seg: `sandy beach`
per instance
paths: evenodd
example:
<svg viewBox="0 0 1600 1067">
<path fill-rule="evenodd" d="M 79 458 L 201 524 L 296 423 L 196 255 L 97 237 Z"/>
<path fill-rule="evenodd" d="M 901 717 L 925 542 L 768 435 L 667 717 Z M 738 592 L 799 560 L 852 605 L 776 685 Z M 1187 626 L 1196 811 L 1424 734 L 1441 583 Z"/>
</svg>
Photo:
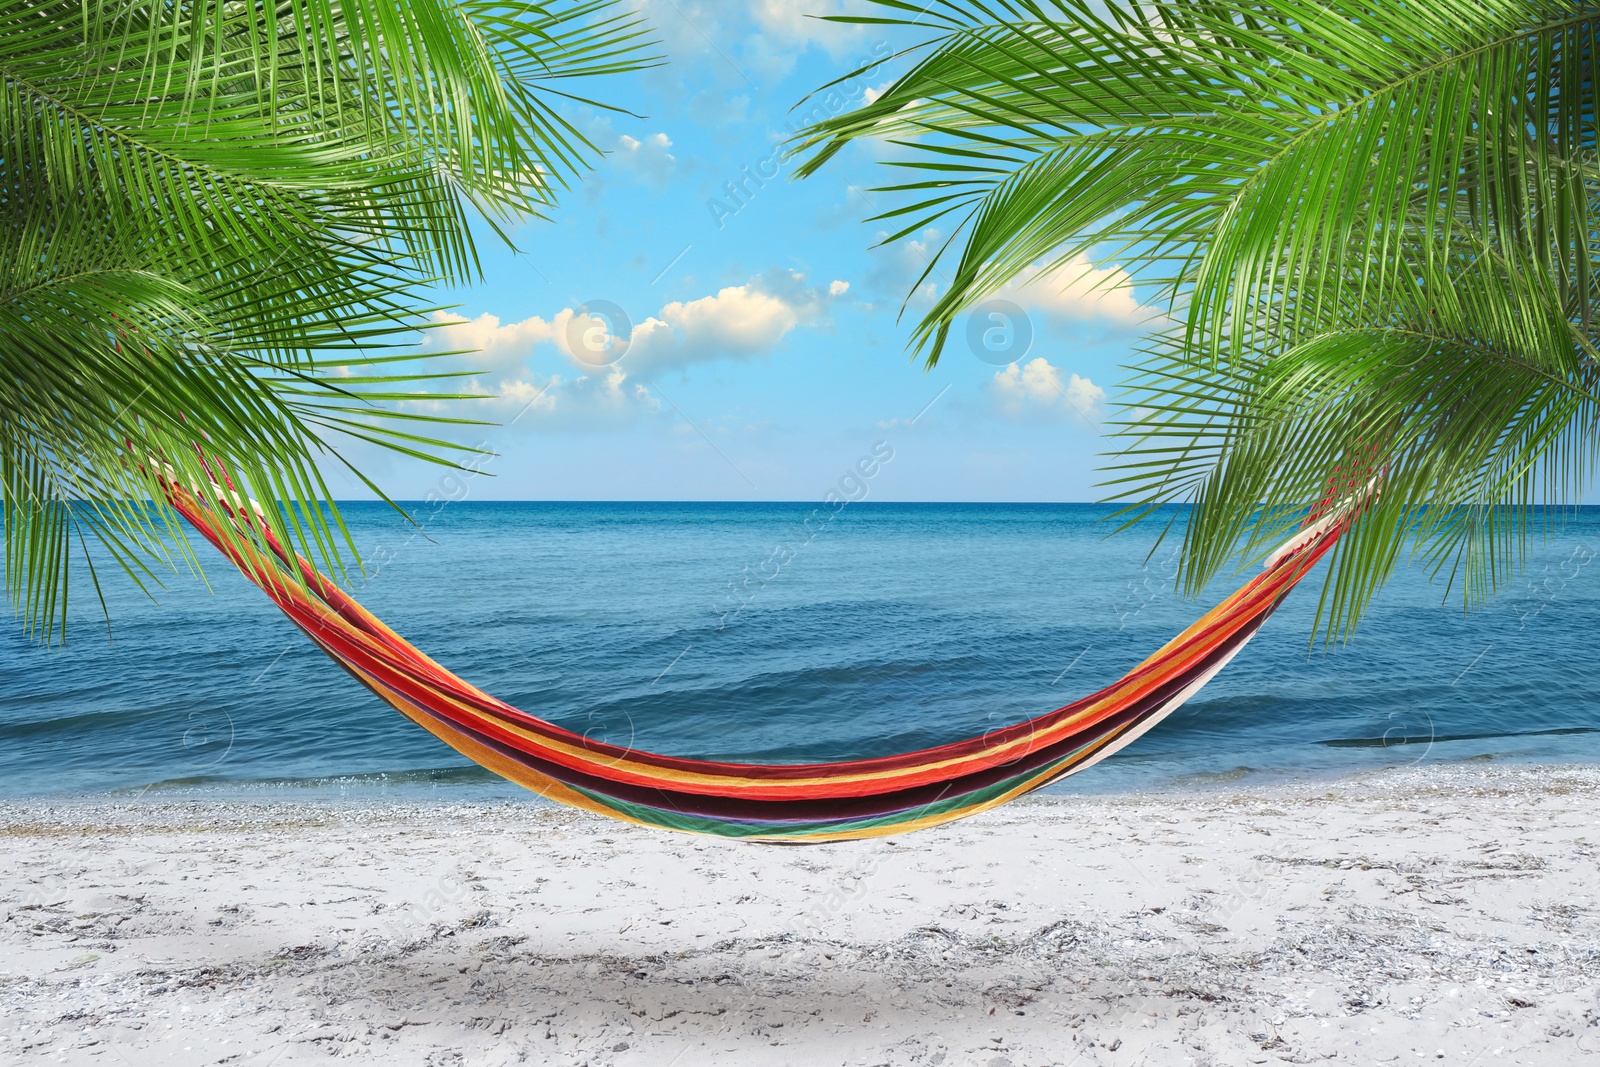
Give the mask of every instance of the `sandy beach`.
<svg viewBox="0 0 1600 1067">
<path fill-rule="evenodd" d="M 649 832 L 538 804 L 453 805 L 138 801 L 15 802 L 0 809 L 2 1059 L 9 1062 L 267 1065 L 359 1058 L 385 1064 L 774 1064 L 1075 1065 L 1303 1063 L 1600 1064 L 1599 769 L 1421 767 L 1333 782 L 1141 795 L 1037 798 L 951 827 L 887 841 L 808 847 L 757 846 Z"/>
</svg>

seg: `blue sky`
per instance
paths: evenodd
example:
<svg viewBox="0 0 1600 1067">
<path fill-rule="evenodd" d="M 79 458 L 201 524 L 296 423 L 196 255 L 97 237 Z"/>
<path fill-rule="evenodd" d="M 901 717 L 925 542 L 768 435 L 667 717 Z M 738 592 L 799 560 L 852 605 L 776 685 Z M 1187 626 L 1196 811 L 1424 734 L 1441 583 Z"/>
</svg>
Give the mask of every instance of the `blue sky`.
<svg viewBox="0 0 1600 1067">
<path fill-rule="evenodd" d="M 460 320 L 427 342 L 437 348 L 482 348 L 467 364 L 483 370 L 468 386 L 489 399 L 467 405 L 470 414 L 503 424 L 466 434 L 496 452 L 470 490 L 475 499 L 815 500 L 881 441 L 895 456 L 871 482 L 873 500 L 1093 501 L 1103 420 L 1147 312 L 1112 263 L 1088 263 L 1003 294 L 1023 320 L 982 318 L 930 373 L 905 348 L 918 312 L 942 278 L 935 272 L 897 323 L 900 306 L 945 234 L 930 231 L 876 250 L 882 227 L 864 220 L 895 202 L 870 188 L 892 181 L 887 144 L 852 147 L 804 182 L 776 154 L 795 120 L 791 107 L 818 87 L 906 43 L 868 27 L 839 26 L 804 17 L 847 9 L 853 0 L 647 0 L 641 6 L 660 38 L 668 65 L 636 76 L 592 83 L 587 90 L 644 118 L 573 106 L 567 116 L 607 155 L 547 220 L 517 229 L 518 255 L 483 235 L 484 282 L 446 294 Z M 362 450 L 357 462 L 396 498 L 420 499 L 440 480 L 440 469 Z M 820 106 L 851 107 L 904 68 L 889 63 Z M 335 496 L 365 497 L 352 480 L 330 471 Z"/>
</svg>

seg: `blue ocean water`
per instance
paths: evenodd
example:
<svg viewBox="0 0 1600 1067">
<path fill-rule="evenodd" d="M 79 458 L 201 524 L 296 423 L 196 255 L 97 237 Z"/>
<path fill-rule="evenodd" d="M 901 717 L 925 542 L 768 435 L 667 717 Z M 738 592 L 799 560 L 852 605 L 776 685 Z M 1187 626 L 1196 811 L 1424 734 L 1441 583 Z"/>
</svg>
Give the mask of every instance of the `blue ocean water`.
<svg viewBox="0 0 1600 1067">
<path fill-rule="evenodd" d="M 349 504 L 346 517 L 376 573 L 354 583 L 357 597 L 439 661 L 519 707 L 595 737 L 681 755 L 784 762 L 876 755 L 954 740 L 1039 714 L 1110 682 L 1245 579 L 1223 579 L 1199 602 L 1173 595 L 1171 547 L 1151 551 L 1160 523 L 1112 537 L 1098 505 L 854 504 L 806 527 L 815 504 L 460 503 L 418 507 L 421 535 L 380 504 Z M 1319 581 L 1310 578 L 1240 657 L 1195 700 L 1128 750 L 1055 789 L 1117 790 L 1206 781 L 1341 774 L 1426 760 L 1600 761 L 1600 657 L 1585 652 L 1600 620 L 1600 509 L 1582 511 L 1532 549 L 1529 573 L 1484 610 L 1469 615 L 1418 567 L 1399 574 L 1349 644 L 1330 652 L 1310 640 Z M 202 555 L 210 585 L 176 574 L 155 605 L 114 575 L 105 584 L 114 624 L 109 642 L 87 581 L 78 582 L 72 639 L 65 650 L 31 646 L 14 626 L 0 627 L 0 793 L 11 796 L 112 791 L 391 794 L 418 790 L 520 796 L 387 708 L 311 647 L 254 588 L 215 557 Z"/>
</svg>

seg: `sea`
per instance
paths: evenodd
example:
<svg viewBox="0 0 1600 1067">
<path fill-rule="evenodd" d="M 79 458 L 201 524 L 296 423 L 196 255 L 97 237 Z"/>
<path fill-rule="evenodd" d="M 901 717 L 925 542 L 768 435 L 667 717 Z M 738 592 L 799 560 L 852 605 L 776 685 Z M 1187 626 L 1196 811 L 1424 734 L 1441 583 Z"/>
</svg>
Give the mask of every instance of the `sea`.
<svg viewBox="0 0 1600 1067">
<path fill-rule="evenodd" d="M 345 580 L 356 597 L 436 660 L 519 708 L 595 738 L 681 756 L 782 763 L 874 756 L 949 742 L 1036 716 L 1109 684 L 1250 576 L 1224 573 L 1197 599 L 1174 589 L 1184 512 L 1177 509 L 1120 533 L 1102 505 L 790 503 L 415 502 L 410 525 L 380 502 L 342 505 L 368 569 Z M 84 568 L 73 576 L 71 624 L 64 647 L 30 642 L 16 622 L 0 627 L 0 797 L 122 796 L 483 800 L 532 796 L 476 767 L 388 708 L 315 649 L 258 591 L 200 542 L 198 576 L 183 566 L 149 597 L 112 566 L 99 571 L 110 627 Z M 1471 612 L 1427 565 L 1403 565 L 1349 641 L 1329 646 L 1315 627 L 1322 572 L 1309 577 L 1238 658 L 1186 706 L 1120 754 L 1050 788 L 1059 792 L 1156 791 L 1355 775 L 1391 767 L 1481 761 L 1582 765 L 1600 761 L 1600 509 L 1580 509 L 1529 541 L 1527 572 L 1508 581 L 1499 596 Z"/>
</svg>

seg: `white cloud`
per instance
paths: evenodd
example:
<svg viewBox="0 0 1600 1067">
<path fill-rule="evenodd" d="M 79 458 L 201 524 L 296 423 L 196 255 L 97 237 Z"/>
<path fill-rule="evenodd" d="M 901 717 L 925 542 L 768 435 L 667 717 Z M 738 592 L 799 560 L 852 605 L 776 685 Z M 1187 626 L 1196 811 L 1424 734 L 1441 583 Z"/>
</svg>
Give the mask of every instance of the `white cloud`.
<svg viewBox="0 0 1600 1067">
<path fill-rule="evenodd" d="M 484 313 L 469 321 L 445 312 L 434 312 L 432 321 L 439 324 L 427 331 L 426 342 L 430 348 L 440 351 L 474 350 L 477 354 L 470 359 L 473 365 L 486 368 L 500 368 L 523 359 L 536 345 L 552 341 L 555 336 L 555 325 L 537 316 L 504 325 L 496 315 Z"/>
<path fill-rule="evenodd" d="M 990 384 L 1000 415 L 1012 419 L 1075 416 L 1091 422 L 1098 418 L 1098 410 L 1105 400 L 1105 391 L 1090 380 L 1073 373 L 1066 377 L 1043 357 L 1037 357 L 1024 364 L 1013 363 L 996 372 Z"/>
<path fill-rule="evenodd" d="M 1130 276 L 1118 266 L 1098 266 L 1082 253 L 1048 271 L 1038 267 L 1023 281 L 1013 280 L 998 291 L 994 297 L 1011 300 L 1025 309 L 1053 318 L 1080 322 L 1097 321 L 1127 326 L 1152 325 L 1162 313 L 1138 303 Z M 930 227 L 915 235 L 875 250 L 875 265 L 866 278 L 866 289 L 876 299 L 903 300 L 914 281 L 922 279 L 907 303 L 912 310 L 924 310 L 938 296 L 937 272 L 926 273 L 931 260 L 945 246 L 940 230 Z M 879 242 L 888 237 L 887 231 L 878 232 Z"/>
<path fill-rule="evenodd" d="M 674 60 L 643 74 L 646 85 L 655 95 L 687 105 L 684 112 L 703 117 L 756 86 L 773 84 L 792 73 L 798 60 L 813 46 L 822 48 L 844 73 L 872 60 L 875 47 L 887 53 L 888 43 L 868 33 L 866 27 L 807 17 L 833 15 L 860 10 L 860 0 L 636 0 L 631 6 L 644 16 L 661 42 L 661 52 Z M 707 82 L 716 83 L 716 88 L 699 99 Z"/>
<path fill-rule="evenodd" d="M 427 346 L 436 351 L 477 351 L 466 358 L 471 366 L 495 372 L 507 372 L 530 356 L 538 345 L 549 343 L 584 369 L 592 368 L 600 360 L 580 358 L 571 348 L 574 338 L 590 353 L 601 353 L 611 345 L 610 325 L 604 318 L 565 308 L 547 320 L 539 316 L 504 324 L 497 316 L 486 313 L 468 321 L 444 312 L 435 312 L 431 318 L 437 325 L 428 331 Z"/>
<path fill-rule="evenodd" d="M 776 268 L 740 286 L 724 287 L 715 294 L 686 302 L 670 302 L 656 315 L 635 326 L 625 362 L 632 369 L 676 367 L 723 358 L 745 359 L 768 354 L 797 326 L 827 323 L 832 301 L 843 293 L 835 282 L 826 287 L 812 287 L 802 273 Z"/>
<path fill-rule="evenodd" d="M 772 39 L 766 42 L 767 46 L 777 51 L 793 51 L 810 44 L 818 44 L 836 60 L 863 38 L 863 26 L 825 21 L 821 16 L 845 14 L 844 0 L 749 0 L 750 15 L 761 33 Z"/>
<path fill-rule="evenodd" d="M 724 288 L 714 295 L 687 302 L 674 302 L 662 307 L 661 316 L 679 335 L 683 344 L 698 348 L 712 348 L 736 355 L 750 355 L 769 350 L 798 324 L 796 310 L 777 297 L 758 291 L 749 284 Z"/>
<path fill-rule="evenodd" d="M 619 136 L 613 158 L 614 163 L 644 181 L 657 186 L 665 185 L 672 177 L 677 165 L 677 158 L 671 153 L 672 143 L 666 132 L 658 132 L 646 136 L 641 140 L 626 134 Z"/>
<path fill-rule="evenodd" d="M 933 274 L 928 273 L 929 263 L 941 245 L 941 231 L 930 226 L 914 237 L 908 237 L 896 243 L 874 249 L 874 265 L 865 278 L 864 289 L 874 300 L 882 300 L 896 307 L 904 300 L 913 311 L 920 311 L 930 305 L 938 294 Z M 888 231 L 878 231 L 877 240 L 881 242 L 889 236 Z M 908 292 L 914 283 L 918 288 L 908 296 Z"/>
<path fill-rule="evenodd" d="M 491 398 L 480 403 L 492 408 L 494 420 L 528 429 L 591 425 L 628 419 L 638 415 L 659 412 L 662 405 L 644 385 L 630 381 L 621 367 L 611 366 L 576 376 L 523 374 L 496 381 L 474 381 L 470 390 Z"/>
<path fill-rule="evenodd" d="M 600 314 L 565 308 L 548 318 L 537 316 L 508 323 L 489 313 L 468 320 L 438 312 L 424 344 L 432 351 L 478 350 L 463 362 L 483 372 L 470 381 L 466 390 L 495 398 L 496 418 L 538 421 L 576 416 L 592 419 L 660 409 L 649 389 L 637 379 L 652 371 L 723 359 L 749 359 L 769 354 L 798 326 L 828 324 L 833 303 L 850 288 L 843 280 L 815 287 L 799 272 L 776 267 L 746 282 L 697 299 L 671 302 L 632 326 L 627 336 L 612 336 L 617 323 Z M 549 345 L 570 360 L 576 374 L 539 375 L 527 366 L 540 345 Z M 623 352 L 611 365 L 595 366 L 596 358 L 607 358 L 615 345 Z"/>
<path fill-rule="evenodd" d="M 629 6 L 641 14 L 660 43 L 659 52 L 673 61 L 647 70 L 642 76 L 654 95 L 671 99 L 685 99 L 692 83 L 710 79 L 742 91 L 751 87 L 740 68 L 725 58 L 725 49 L 732 47 L 750 28 L 744 20 L 728 18 L 728 0 L 637 0 Z"/>
<path fill-rule="evenodd" d="M 1082 253 L 1051 270 L 1038 272 L 1021 284 L 1014 281 L 1003 288 L 998 295 L 1008 298 L 1025 307 L 1064 319 L 1079 320 L 1095 319 L 1130 325 L 1148 324 L 1159 317 L 1159 312 L 1138 303 L 1129 274 L 1115 266 L 1097 266 Z"/>
<path fill-rule="evenodd" d="M 588 373 L 541 374 L 522 366 L 499 374 L 492 369 L 457 384 L 451 390 L 481 398 L 464 407 L 439 401 L 421 402 L 420 409 L 455 416 L 467 415 L 520 430 L 579 429 L 611 424 L 661 412 L 662 405 L 644 384 L 632 381 L 621 367 L 590 368 Z M 505 330 L 512 331 L 521 324 L 513 324 Z M 481 324 L 486 315 L 472 322 Z"/>
</svg>

